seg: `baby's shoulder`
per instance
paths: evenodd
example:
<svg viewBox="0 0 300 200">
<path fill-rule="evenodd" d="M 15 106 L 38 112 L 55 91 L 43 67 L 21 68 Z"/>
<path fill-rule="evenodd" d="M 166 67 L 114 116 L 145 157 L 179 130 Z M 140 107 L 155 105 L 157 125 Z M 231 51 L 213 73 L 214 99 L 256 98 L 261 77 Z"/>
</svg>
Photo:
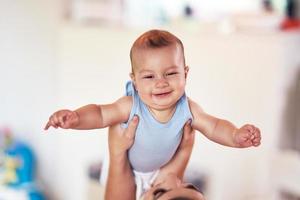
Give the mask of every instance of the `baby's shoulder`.
<svg viewBox="0 0 300 200">
<path fill-rule="evenodd" d="M 129 107 L 127 108 L 131 109 L 133 102 L 133 100 L 131 96 L 125 96 L 121 97 L 118 101 L 118 104 L 123 107 Z"/>
<path fill-rule="evenodd" d="M 132 107 L 133 101 L 131 96 L 124 96 L 120 98 L 119 98 L 116 103 L 119 108 L 119 110 L 120 110 L 124 113 L 122 114 L 129 115 Z"/>
<path fill-rule="evenodd" d="M 124 96 L 120 98 L 119 99 L 118 101 L 121 105 L 122 103 L 125 107 L 125 105 L 130 106 L 131 106 L 133 102 L 132 97 L 133 96 Z"/>
<path fill-rule="evenodd" d="M 190 107 L 191 112 L 202 112 L 203 110 L 201 106 L 196 102 L 190 98 L 188 96 L 187 98 L 189 107 Z"/>
</svg>

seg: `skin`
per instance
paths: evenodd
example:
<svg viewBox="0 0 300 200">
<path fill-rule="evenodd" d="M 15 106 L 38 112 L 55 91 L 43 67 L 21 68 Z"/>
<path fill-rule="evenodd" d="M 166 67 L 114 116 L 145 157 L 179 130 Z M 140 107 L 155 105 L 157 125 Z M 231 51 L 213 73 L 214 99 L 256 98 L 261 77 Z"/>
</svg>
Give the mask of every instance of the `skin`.
<svg viewBox="0 0 300 200">
<path fill-rule="evenodd" d="M 121 129 L 118 125 L 111 127 L 109 131 L 109 139 L 110 159 L 109 174 L 105 194 L 105 200 L 111 200 L 118 199 L 131 200 L 135 200 L 135 189 L 134 178 L 129 163 L 127 155 L 127 151 L 134 142 L 135 131 L 138 123 L 138 118 L 134 117 L 126 130 Z M 185 187 L 189 184 L 182 182 L 182 177 L 191 153 L 194 140 L 194 132 L 188 122 L 184 128 L 183 138 L 175 155 L 169 163 L 162 167 L 159 174 L 154 183 L 152 188 L 147 191 L 142 199 L 149 200 L 153 200 L 153 192 L 159 188 L 167 190 L 167 191 L 157 199 L 168 199 L 180 196 L 188 197 L 197 200 L 204 200 L 204 196 L 199 192 Z"/>
<path fill-rule="evenodd" d="M 148 107 L 156 119 L 161 122 L 165 122 L 170 119 L 175 110 L 176 103 L 184 93 L 186 82 L 186 78 L 188 71 L 188 67 L 183 65 L 183 59 L 181 49 L 175 45 L 170 46 L 157 49 L 150 49 L 137 51 L 134 55 L 133 59 L 133 64 L 134 72 L 130 76 L 141 99 Z M 135 59 L 137 57 L 140 59 Z"/>
<path fill-rule="evenodd" d="M 133 61 L 134 71 L 130 76 L 141 98 L 146 104 L 149 110 L 157 121 L 164 123 L 170 120 L 175 110 L 175 105 L 178 99 L 183 95 L 189 68 L 184 65 L 182 52 L 175 44 L 167 47 L 152 49 L 147 49 L 135 52 Z M 59 110 L 51 115 L 45 127 L 45 131 L 51 127 L 69 129 L 93 129 L 118 126 L 120 123 L 128 121 L 132 104 L 132 97 L 125 96 L 119 99 L 115 102 L 103 105 L 90 104 L 74 110 Z M 253 125 L 247 124 L 239 128 L 235 127 L 232 123 L 226 120 L 215 117 L 207 113 L 194 101 L 188 98 L 188 102 L 193 116 L 192 128 L 198 131 L 211 140 L 220 144 L 231 147 L 244 148 L 253 146 L 255 147 L 260 145 L 261 137 L 260 130 Z M 128 161 L 124 161 L 123 155 L 120 159 L 113 154 L 116 163 L 123 163 L 121 169 L 128 174 Z M 119 176 L 126 176 L 129 180 L 132 175 L 119 173 Z M 167 176 L 171 173 L 161 173 Z M 129 186 L 133 184 L 130 180 Z M 124 195 L 126 190 L 123 190 Z"/>
<path fill-rule="evenodd" d="M 195 200 L 200 200 L 204 199 L 203 195 L 198 191 L 193 189 L 188 188 L 189 184 L 188 183 L 184 183 L 174 174 L 169 174 L 165 179 L 165 181 L 160 184 L 156 185 L 147 191 L 141 199 L 146 200 L 153 200 L 154 196 L 156 196 L 158 200 L 168 200 L 177 197 L 184 197 L 189 198 Z M 159 190 L 158 189 L 167 191 L 159 195 L 155 195 L 155 191 Z"/>
<path fill-rule="evenodd" d="M 175 45 L 153 49 L 143 49 L 134 53 L 133 60 L 133 67 L 134 71 L 130 76 L 142 100 L 145 102 L 153 116 L 159 122 L 164 123 L 170 120 L 175 110 L 175 104 L 182 95 L 186 84 L 186 80 L 188 73 L 188 67 L 184 65 L 183 56 L 180 48 Z M 91 104 L 80 108 L 74 111 L 68 110 L 60 110 L 56 112 L 50 117 L 48 122 L 45 127 L 45 131 L 50 127 L 58 128 L 87 129 L 103 128 L 128 121 L 132 104 L 132 97 L 127 96 L 122 97 L 112 104 L 100 105 Z M 239 128 L 235 127 L 232 123 L 226 120 L 215 117 L 207 113 L 194 101 L 188 98 L 189 105 L 193 116 L 193 122 L 192 127 L 200 132 L 209 139 L 220 144 L 231 147 L 243 148 L 260 145 L 261 137 L 260 130 L 253 125 L 247 124 Z"/>
</svg>

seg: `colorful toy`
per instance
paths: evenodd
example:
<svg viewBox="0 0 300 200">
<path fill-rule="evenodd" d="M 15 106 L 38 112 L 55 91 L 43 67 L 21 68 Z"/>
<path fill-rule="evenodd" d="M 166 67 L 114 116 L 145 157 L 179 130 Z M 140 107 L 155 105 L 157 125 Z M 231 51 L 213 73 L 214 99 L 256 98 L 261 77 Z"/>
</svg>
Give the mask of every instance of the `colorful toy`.
<svg viewBox="0 0 300 200">
<path fill-rule="evenodd" d="M 29 200 L 44 200 L 45 198 L 41 191 L 35 182 L 34 178 L 35 166 L 35 159 L 34 155 L 29 146 L 22 142 L 14 139 L 13 140 L 11 132 L 7 129 L 3 130 L 5 131 L 0 132 L 0 137 L 2 142 L 0 144 L 1 155 L 0 156 L 0 185 L 11 188 L 17 190 L 22 190 L 26 191 Z"/>
</svg>

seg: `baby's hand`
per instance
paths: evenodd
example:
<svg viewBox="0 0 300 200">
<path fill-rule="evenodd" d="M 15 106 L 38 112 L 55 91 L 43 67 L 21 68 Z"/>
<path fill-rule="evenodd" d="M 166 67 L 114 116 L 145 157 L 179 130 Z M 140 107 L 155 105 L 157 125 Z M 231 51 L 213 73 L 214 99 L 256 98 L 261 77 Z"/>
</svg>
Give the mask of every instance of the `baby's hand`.
<svg viewBox="0 0 300 200">
<path fill-rule="evenodd" d="M 260 131 L 257 127 L 248 124 L 243 126 L 239 129 L 238 129 L 234 136 L 234 141 L 238 146 L 239 147 L 245 148 L 246 147 L 255 146 L 255 147 L 260 145 L 261 137 Z"/>
<path fill-rule="evenodd" d="M 58 128 L 58 127 L 66 129 L 76 127 L 79 123 L 79 115 L 76 113 L 78 112 L 67 110 L 60 110 L 51 115 L 49 119 L 49 120 L 44 129 L 45 130 L 46 130 L 50 127 Z"/>
</svg>

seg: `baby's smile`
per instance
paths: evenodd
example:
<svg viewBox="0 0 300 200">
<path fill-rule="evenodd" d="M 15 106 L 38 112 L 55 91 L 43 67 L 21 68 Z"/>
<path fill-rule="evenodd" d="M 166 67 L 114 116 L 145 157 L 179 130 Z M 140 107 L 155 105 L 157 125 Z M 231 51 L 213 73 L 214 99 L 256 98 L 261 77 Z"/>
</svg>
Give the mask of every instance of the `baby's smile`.
<svg viewBox="0 0 300 200">
<path fill-rule="evenodd" d="M 169 96 L 172 92 L 173 91 L 165 91 L 167 92 L 163 92 L 152 94 L 152 96 L 154 96 L 156 98 L 165 98 Z"/>
</svg>

